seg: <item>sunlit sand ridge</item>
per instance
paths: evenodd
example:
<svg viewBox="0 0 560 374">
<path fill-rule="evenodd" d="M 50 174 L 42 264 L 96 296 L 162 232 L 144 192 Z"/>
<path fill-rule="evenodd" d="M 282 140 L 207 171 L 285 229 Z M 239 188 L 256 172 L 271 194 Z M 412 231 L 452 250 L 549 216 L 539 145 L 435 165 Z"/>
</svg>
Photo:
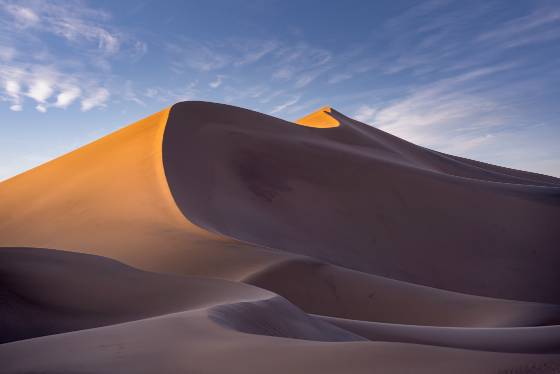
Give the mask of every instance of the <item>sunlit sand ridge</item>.
<svg viewBox="0 0 560 374">
<path fill-rule="evenodd" d="M 305 126 L 319 128 L 331 128 L 340 126 L 340 123 L 331 115 L 332 109 L 331 107 L 325 106 L 312 113 L 301 118 L 295 121 L 295 123 Z"/>
</svg>

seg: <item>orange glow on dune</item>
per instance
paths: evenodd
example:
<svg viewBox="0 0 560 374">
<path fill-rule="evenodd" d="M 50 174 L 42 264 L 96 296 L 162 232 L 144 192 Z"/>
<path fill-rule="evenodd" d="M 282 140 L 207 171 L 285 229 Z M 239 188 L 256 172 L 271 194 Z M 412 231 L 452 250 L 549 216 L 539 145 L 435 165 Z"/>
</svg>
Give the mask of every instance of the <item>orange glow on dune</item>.
<svg viewBox="0 0 560 374">
<path fill-rule="evenodd" d="M 332 112 L 332 107 L 325 106 L 312 113 L 301 118 L 295 121 L 295 123 L 303 126 L 319 128 L 328 128 L 339 127 L 340 125 L 339 121 L 334 118 L 330 113 Z"/>
<path fill-rule="evenodd" d="M 212 233 L 191 223 L 181 212 L 172 197 L 163 166 L 162 144 L 171 108 L 167 108 L 54 160 L 0 183 L 0 247 L 42 247 L 81 252 L 110 257 L 133 266 L 150 271 L 194 274 L 202 268 L 199 264 L 207 258 L 206 254 L 219 252 L 219 263 L 228 265 L 228 275 L 234 278 L 242 276 L 282 256 L 262 256 L 259 251 Z M 234 251 L 230 251 L 232 247 L 242 248 L 242 261 L 227 260 L 231 256 L 240 256 Z M 240 266 L 230 266 L 236 261 Z M 219 264 L 210 268 L 220 269 Z"/>
</svg>

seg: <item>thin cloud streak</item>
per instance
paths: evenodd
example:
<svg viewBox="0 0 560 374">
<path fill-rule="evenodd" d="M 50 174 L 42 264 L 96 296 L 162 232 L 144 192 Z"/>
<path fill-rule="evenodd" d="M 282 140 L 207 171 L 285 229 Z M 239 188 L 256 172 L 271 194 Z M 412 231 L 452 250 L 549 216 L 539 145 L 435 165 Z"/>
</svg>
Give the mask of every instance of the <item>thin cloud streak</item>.
<svg viewBox="0 0 560 374">
<path fill-rule="evenodd" d="M 500 102 L 500 97 L 481 96 L 479 92 L 484 77 L 515 67 L 515 63 L 477 69 L 460 75 L 442 80 L 435 83 L 416 88 L 408 95 L 385 106 L 377 107 L 363 105 L 353 114 L 356 119 L 373 125 L 379 128 L 417 144 L 456 154 L 464 154 L 482 145 L 496 140 L 498 136 L 497 129 L 507 124 L 510 119 L 508 107 Z"/>
<path fill-rule="evenodd" d="M 270 112 L 270 114 L 273 114 L 280 113 L 286 109 L 294 105 L 299 102 L 300 98 L 300 96 L 296 96 L 289 99 L 281 104 L 274 107 Z"/>
</svg>

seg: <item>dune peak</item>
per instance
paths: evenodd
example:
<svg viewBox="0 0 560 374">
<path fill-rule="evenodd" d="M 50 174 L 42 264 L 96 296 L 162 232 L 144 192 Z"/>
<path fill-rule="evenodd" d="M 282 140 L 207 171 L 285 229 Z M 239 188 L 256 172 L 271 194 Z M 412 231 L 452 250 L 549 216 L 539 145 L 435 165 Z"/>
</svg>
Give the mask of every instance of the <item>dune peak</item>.
<svg viewBox="0 0 560 374">
<path fill-rule="evenodd" d="M 332 116 L 333 111 L 332 107 L 328 106 L 324 106 L 319 109 L 307 115 L 296 120 L 295 123 L 303 126 L 319 128 L 328 128 L 339 127 L 340 123 L 337 119 Z"/>
</svg>

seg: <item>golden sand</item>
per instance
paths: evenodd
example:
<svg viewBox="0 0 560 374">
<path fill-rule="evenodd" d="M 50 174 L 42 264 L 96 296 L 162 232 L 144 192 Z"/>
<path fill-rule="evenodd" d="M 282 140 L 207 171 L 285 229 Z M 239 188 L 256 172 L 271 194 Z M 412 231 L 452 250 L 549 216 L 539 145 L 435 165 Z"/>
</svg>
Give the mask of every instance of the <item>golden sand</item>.
<svg viewBox="0 0 560 374">
<path fill-rule="evenodd" d="M 328 128 L 339 127 L 340 125 L 339 121 L 334 118 L 330 113 L 332 112 L 332 107 L 325 106 L 312 113 L 301 118 L 295 121 L 295 123 L 303 126 L 319 128 Z"/>
</svg>

